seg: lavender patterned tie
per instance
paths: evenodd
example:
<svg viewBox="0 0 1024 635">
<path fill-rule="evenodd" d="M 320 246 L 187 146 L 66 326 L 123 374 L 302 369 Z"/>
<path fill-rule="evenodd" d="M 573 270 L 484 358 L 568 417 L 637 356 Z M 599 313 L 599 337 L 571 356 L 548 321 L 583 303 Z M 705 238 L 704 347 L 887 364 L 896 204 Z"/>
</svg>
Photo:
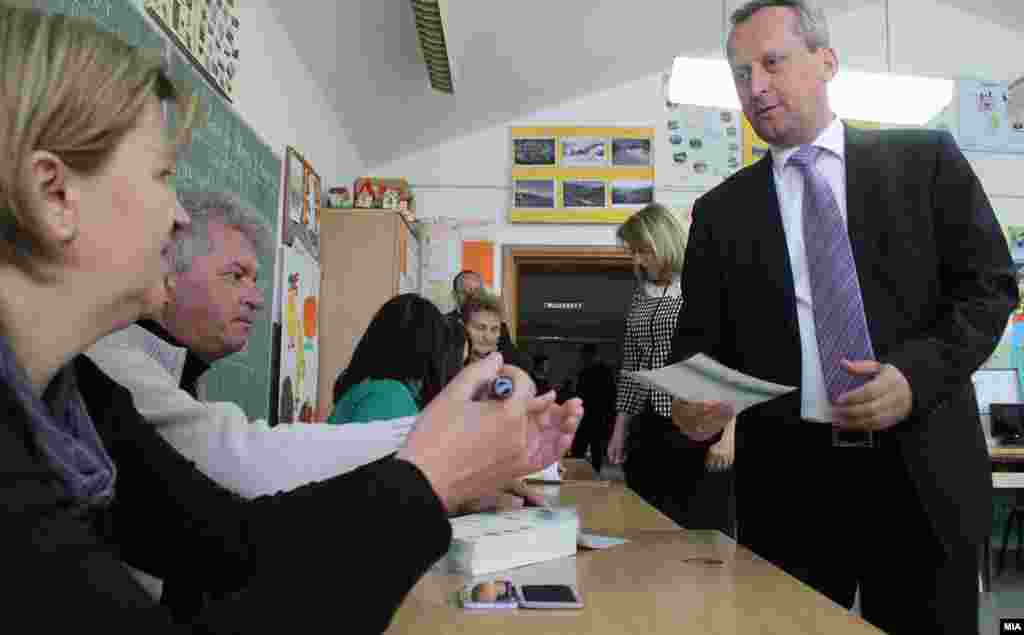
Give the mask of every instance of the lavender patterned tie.
<svg viewBox="0 0 1024 635">
<path fill-rule="evenodd" d="M 832 188 L 814 164 L 823 149 L 805 144 L 788 160 L 802 172 L 805 184 L 803 203 L 803 234 L 810 278 L 815 327 L 826 390 L 833 404 L 841 394 L 865 384 L 869 378 L 848 374 L 840 364 L 841 359 L 855 360 L 875 359 L 866 322 L 861 292 L 846 225 L 841 215 Z"/>
</svg>

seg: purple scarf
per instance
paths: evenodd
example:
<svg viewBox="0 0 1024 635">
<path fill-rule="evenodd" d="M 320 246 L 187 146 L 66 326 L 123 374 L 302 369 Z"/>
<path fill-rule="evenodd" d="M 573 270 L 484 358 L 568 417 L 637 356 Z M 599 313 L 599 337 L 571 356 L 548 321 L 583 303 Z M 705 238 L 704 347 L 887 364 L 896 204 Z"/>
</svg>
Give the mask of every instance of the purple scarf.
<svg viewBox="0 0 1024 635">
<path fill-rule="evenodd" d="M 5 338 L 0 336 L 0 381 L 11 386 L 25 410 L 39 450 L 57 476 L 54 482 L 59 492 L 73 510 L 82 512 L 109 505 L 113 500 L 116 469 L 96 430 L 79 393 L 71 364 L 60 370 L 46 389 L 41 399 L 35 395 L 27 375 L 15 358 Z"/>
</svg>

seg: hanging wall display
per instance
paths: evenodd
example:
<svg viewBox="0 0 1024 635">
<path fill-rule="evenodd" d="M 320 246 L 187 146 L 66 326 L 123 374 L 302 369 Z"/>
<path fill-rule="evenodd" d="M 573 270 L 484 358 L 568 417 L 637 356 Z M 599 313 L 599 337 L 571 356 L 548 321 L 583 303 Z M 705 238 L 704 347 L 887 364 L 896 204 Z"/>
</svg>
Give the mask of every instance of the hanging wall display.
<svg viewBox="0 0 1024 635">
<path fill-rule="evenodd" d="M 300 242 L 293 247 L 282 246 L 282 329 L 279 354 L 278 419 L 276 423 L 312 423 L 317 409 L 317 388 L 319 353 L 318 327 L 320 284 L 320 266 L 304 248 Z"/>
<path fill-rule="evenodd" d="M 238 35 L 240 23 L 238 16 L 238 0 L 146 0 L 145 7 L 147 11 L 163 29 L 175 39 L 179 47 L 225 98 L 231 101 L 234 92 L 239 60 Z"/>
<path fill-rule="evenodd" d="M 1011 100 L 1010 82 L 966 79 L 956 81 L 956 96 L 954 100 L 957 126 L 957 142 L 962 149 L 971 151 L 1009 153 L 1024 153 L 1024 113 L 1017 100 Z"/>
<path fill-rule="evenodd" d="M 662 158 L 659 167 L 659 179 L 666 186 L 708 189 L 716 185 L 739 169 L 742 159 L 742 115 L 740 111 L 720 108 L 682 104 L 673 104 L 668 108 L 665 128 L 662 134 L 668 142 L 665 146 L 668 155 Z"/>
<path fill-rule="evenodd" d="M 515 223 L 620 223 L 654 198 L 654 128 L 598 127 L 512 127 L 511 132 L 511 206 L 508 221 Z"/>
<path fill-rule="evenodd" d="M 320 223 L 322 208 L 322 189 L 320 177 L 299 152 L 289 146 L 286 151 L 286 193 L 284 199 L 285 208 L 282 217 L 282 243 L 292 247 L 296 240 L 300 241 L 314 259 L 319 262 L 319 245 Z"/>
</svg>

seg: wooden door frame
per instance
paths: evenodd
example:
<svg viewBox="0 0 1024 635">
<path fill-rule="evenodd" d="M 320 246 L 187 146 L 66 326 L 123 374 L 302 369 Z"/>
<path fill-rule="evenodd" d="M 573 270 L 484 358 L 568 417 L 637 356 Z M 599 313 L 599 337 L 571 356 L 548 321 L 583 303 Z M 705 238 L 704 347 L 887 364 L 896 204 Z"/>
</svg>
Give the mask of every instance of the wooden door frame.
<svg viewBox="0 0 1024 635">
<path fill-rule="evenodd" d="M 516 338 L 518 327 L 518 304 L 519 300 L 518 285 L 520 271 L 519 267 L 523 264 L 564 264 L 632 266 L 632 260 L 624 248 L 619 246 L 541 245 L 514 245 L 502 245 L 502 297 L 506 314 L 506 320 L 512 339 Z"/>
</svg>

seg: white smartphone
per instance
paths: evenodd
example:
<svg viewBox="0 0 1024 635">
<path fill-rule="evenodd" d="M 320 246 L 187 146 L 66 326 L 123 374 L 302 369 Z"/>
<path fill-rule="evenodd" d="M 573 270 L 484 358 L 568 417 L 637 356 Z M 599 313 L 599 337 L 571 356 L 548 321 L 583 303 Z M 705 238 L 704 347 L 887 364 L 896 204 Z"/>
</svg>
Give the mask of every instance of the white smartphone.
<svg viewBox="0 0 1024 635">
<path fill-rule="evenodd" d="M 559 584 L 544 585 L 528 584 L 518 585 L 519 606 L 523 608 L 538 609 L 574 609 L 583 607 L 582 599 L 576 587 L 571 585 Z"/>
</svg>

